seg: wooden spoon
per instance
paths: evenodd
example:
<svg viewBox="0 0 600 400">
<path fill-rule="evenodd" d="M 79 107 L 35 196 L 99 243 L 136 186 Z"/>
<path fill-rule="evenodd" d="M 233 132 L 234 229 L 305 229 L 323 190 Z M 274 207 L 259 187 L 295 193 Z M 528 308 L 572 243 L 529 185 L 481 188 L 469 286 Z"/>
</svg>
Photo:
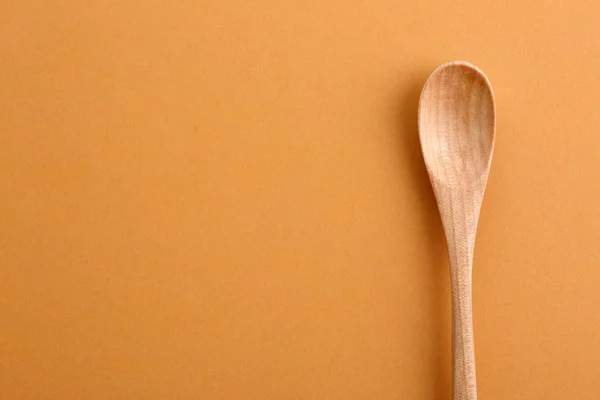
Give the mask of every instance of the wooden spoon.
<svg viewBox="0 0 600 400">
<path fill-rule="evenodd" d="M 492 158 L 495 136 L 495 104 L 493 90 L 486 76 L 477 67 L 465 62 L 451 62 L 438 67 L 431 75 L 424 86 L 420 99 L 418 120 L 420 140 L 425 163 L 438 205 L 446 237 L 450 262 L 453 320 L 453 400 L 477 400 L 472 313 L 472 264 L 477 225 Z"/>
</svg>

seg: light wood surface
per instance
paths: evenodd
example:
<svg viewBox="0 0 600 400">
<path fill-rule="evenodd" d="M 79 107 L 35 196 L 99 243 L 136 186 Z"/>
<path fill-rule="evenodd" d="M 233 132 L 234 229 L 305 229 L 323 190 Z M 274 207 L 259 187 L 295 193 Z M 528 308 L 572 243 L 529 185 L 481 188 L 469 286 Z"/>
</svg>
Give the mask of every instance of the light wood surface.
<svg viewBox="0 0 600 400">
<path fill-rule="evenodd" d="M 495 107 L 493 91 L 488 80 L 480 70 L 467 62 L 451 62 L 438 67 L 428 79 L 422 91 L 419 108 L 419 131 L 423 155 L 438 205 L 447 241 L 450 265 L 452 302 L 453 340 L 453 400 L 477 400 L 475 357 L 472 314 L 472 279 L 473 257 L 478 220 L 489 172 L 493 152 L 495 133 Z"/>
</svg>

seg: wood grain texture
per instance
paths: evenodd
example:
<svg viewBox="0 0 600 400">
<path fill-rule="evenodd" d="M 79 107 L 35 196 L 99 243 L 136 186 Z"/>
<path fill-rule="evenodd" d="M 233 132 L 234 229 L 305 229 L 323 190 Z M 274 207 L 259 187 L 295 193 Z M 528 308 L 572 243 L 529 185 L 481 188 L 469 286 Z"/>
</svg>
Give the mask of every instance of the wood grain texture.
<svg viewBox="0 0 600 400">
<path fill-rule="evenodd" d="M 472 314 L 472 273 L 474 246 L 478 220 L 489 172 L 493 152 L 495 133 L 495 105 L 493 92 L 489 81 L 479 69 L 465 62 L 451 62 L 437 68 L 428 79 L 421 94 L 419 109 L 419 134 L 425 162 L 438 205 L 447 241 L 451 275 L 453 330 L 453 400 L 475 400 L 477 396 Z"/>
</svg>

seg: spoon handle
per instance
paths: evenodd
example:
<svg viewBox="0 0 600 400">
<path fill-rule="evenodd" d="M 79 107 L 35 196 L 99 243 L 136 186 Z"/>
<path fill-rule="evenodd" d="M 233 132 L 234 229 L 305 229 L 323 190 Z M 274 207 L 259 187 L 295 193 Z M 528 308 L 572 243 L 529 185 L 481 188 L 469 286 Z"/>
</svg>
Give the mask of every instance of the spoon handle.
<svg viewBox="0 0 600 400">
<path fill-rule="evenodd" d="M 443 219 L 448 247 L 451 277 L 453 336 L 452 344 L 453 352 L 453 400 L 477 400 L 477 395 L 472 310 L 472 272 L 475 237 L 480 206 L 480 201 L 471 202 L 462 198 L 458 199 L 449 196 L 452 205 Z M 467 198 L 477 197 L 479 196 L 468 196 Z"/>
<path fill-rule="evenodd" d="M 452 304 L 453 338 L 452 342 L 453 356 L 453 400 L 477 400 L 476 376 L 472 313 L 472 251 L 460 245 L 450 250 Z"/>
</svg>

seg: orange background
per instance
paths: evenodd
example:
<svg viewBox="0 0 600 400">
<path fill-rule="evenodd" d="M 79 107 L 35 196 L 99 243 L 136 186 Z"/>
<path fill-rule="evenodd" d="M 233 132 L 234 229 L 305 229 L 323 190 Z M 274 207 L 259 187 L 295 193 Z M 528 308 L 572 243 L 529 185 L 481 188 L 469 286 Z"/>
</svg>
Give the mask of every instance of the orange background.
<svg viewBox="0 0 600 400">
<path fill-rule="evenodd" d="M 592 1 L 342 1 L 241 1 L 23 1 L 3 1 L 0 13 L 0 399 L 232 399 L 450 399 L 450 292 L 444 237 L 418 144 L 416 116 L 419 93 L 430 71 L 443 62 L 464 58 L 485 70 L 494 87 L 498 106 L 496 150 L 480 222 L 474 266 L 474 312 L 479 394 L 481 399 L 598 399 L 600 395 L 600 166 L 600 77 L 600 5 Z"/>
</svg>

